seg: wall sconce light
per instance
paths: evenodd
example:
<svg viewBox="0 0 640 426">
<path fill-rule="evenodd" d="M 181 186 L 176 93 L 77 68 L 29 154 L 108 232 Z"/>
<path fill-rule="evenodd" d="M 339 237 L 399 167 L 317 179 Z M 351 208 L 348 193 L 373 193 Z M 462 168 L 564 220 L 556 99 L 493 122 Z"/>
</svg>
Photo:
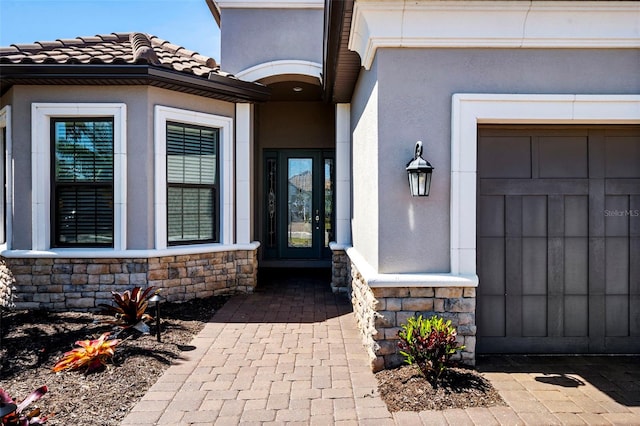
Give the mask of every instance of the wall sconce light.
<svg viewBox="0 0 640 426">
<path fill-rule="evenodd" d="M 417 141 L 415 147 L 414 159 L 407 164 L 406 169 L 408 176 L 411 194 L 413 196 L 428 196 L 430 191 L 431 179 L 432 173 L 434 169 L 429 162 L 423 159 L 422 156 L 423 146 L 422 141 Z"/>
</svg>

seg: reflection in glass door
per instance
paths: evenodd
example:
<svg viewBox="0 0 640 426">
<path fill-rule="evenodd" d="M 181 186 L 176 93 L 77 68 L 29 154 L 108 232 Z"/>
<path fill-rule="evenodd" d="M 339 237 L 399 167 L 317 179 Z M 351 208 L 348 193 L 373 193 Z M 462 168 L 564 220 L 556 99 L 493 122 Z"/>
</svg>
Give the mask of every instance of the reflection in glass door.
<svg viewBox="0 0 640 426">
<path fill-rule="evenodd" d="M 313 240 L 312 233 L 313 207 L 312 197 L 313 195 L 313 158 L 289 158 L 287 170 L 287 212 L 288 222 L 287 227 L 287 246 L 290 248 L 307 248 L 312 247 Z"/>
<path fill-rule="evenodd" d="M 333 240 L 334 224 L 334 161 L 332 152 L 319 150 L 282 150 L 265 152 L 265 216 L 264 239 L 265 259 L 330 259 L 329 242 Z"/>
</svg>

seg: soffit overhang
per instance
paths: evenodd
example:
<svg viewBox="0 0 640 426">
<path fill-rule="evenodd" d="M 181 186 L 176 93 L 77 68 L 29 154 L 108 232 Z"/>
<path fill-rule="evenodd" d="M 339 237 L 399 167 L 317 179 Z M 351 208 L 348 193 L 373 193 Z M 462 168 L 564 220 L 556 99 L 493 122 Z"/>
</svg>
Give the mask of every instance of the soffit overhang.
<svg viewBox="0 0 640 426">
<path fill-rule="evenodd" d="M 206 79 L 171 70 L 159 68 L 147 65 L 119 65 L 111 64 L 107 65 L 59 64 L 0 64 L 0 94 L 4 94 L 12 85 L 98 85 L 102 86 L 145 85 L 231 102 L 258 102 L 267 101 L 270 96 L 270 90 L 266 87 L 252 83 L 239 80 L 232 80 L 226 77 L 212 74 Z"/>
<path fill-rule="evenodd" d="M 326 0 L 325 5 L 324 57 L 323 62 L 323 87 L 324 99 L 336 103 L 349 103 L 351 99 L 361 66 L 361 60 L 357 53 L 349 50 L 348 46 L 354 2 L 353 0 L 336 1 Z"/>
</svg>

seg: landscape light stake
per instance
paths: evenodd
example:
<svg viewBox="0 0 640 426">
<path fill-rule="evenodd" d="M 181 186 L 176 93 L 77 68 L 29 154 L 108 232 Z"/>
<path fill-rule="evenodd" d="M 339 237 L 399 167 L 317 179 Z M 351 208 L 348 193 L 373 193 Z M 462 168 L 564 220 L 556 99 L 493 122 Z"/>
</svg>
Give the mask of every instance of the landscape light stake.
<svg viewBox="0 0 640 426">
<path fill-rule="evenodd" d="M 161 334 L 160 325 L 161 321 L 160 314 L 160 306 L 159 308 L 160 303 L 163 298 L 158 294 L 153 295 L 149 300 L 151 302 L 155 302 L 155 307 L 156 329 L 156 333 L 157 341 L 161 343 Z"/>
<path fill-rule="evenodd" d="M 8 403 L 0 402 L 0 419 L 10 414 L 15 412 L 17 409 L 17 405 L 13 403 Z"/>
</svg>

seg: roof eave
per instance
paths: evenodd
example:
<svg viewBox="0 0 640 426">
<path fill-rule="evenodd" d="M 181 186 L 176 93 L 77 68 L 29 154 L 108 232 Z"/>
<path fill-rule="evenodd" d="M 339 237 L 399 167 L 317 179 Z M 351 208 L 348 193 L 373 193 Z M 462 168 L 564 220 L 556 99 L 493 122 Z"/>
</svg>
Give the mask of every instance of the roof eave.
<svg viewBox="0 0 640 426">
<path fill-rule="evenodd" d="M 219 28 L 220 28 L 221 24 L 221 14 L 219 6 L 215 0 L 206 0 L 206 3 L 213 16 Z"/>
<path fill-rule="evenodd" d="M 208 79 L 171 70 L 163 69 L 149 65 L 113 64 L 108 65 L 82 64 L 0 64 L 0 74 L 2 78 L 0 82 L 0 94 L 4 94 L 13 84 L 25 84 L 32 85 L 36 84 L 105 85 L 149 85 L 211 98 L 235 102 L 260 102 L 268 100 L 270 96 L 269 88 L 257 84 L 228 78 L 223 76 L 213 75 Z"/>
<path fill-rule="evenodd" d="M 354 0 L 346 0 L 338 2 L 330 0 L 325 0 L 325 24 L 323 45 L 324 49 L 323 68 L 323 97 L 336 103 L 350 102 L 360 70 L 360 58 L 357 53 L 349 50 L 347 46 L 351 24 Z"/>
</svg>

